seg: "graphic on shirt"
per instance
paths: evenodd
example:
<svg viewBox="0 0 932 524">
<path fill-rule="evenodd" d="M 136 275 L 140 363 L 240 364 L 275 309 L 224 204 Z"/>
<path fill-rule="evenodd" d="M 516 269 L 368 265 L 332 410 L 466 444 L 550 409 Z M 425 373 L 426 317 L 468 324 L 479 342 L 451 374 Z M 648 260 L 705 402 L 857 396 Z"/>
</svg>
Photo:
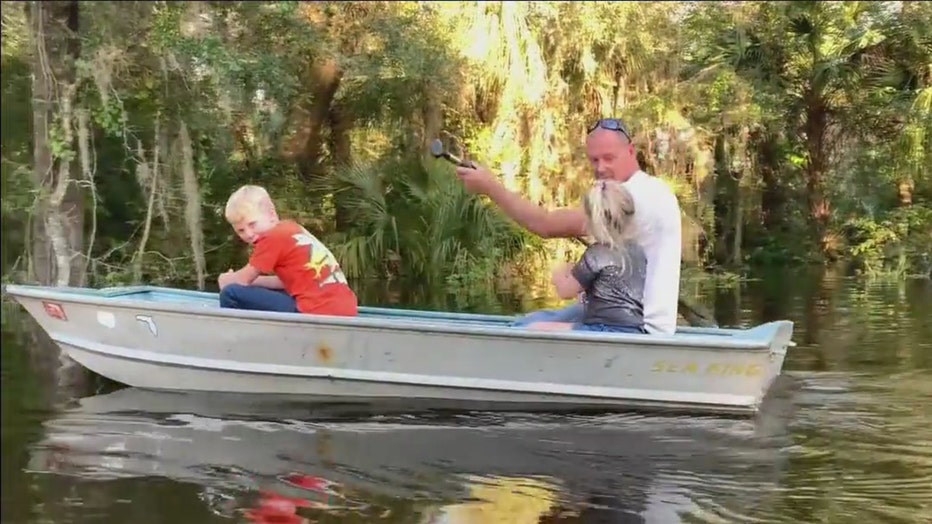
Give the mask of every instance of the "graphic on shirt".
<svg viewBox="0 0 932 524">
<path fill-rule="evenodd" d="M 304 266 L 306 269 L 314 271 L 316 276 L 320 281 L 319 286 L 323 287 L 330 284 L 337 283 L 346 283 L 347 281 L 335 257 L 329 249 L 325 246 L 313 235 L 302 228 L 302 232 L 291 236 L 295 241 L 297 246 L 309 246 L 308 261 Z"/>
</svg>

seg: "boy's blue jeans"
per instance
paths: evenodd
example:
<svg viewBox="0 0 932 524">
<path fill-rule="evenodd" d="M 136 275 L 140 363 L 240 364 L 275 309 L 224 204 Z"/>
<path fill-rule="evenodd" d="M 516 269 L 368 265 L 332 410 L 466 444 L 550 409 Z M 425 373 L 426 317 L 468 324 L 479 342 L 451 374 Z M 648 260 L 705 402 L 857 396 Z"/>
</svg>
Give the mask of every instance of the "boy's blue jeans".
<svg viewBox="0 0 932 524">
<path fill-rule="evenodd" d="M 229 284 L 220 291 L 219 299 L 221 308 L 294 313 L 298 311 L 295 300 L 283 290 L 276 290 L 253 285 Z"/>
</svg>

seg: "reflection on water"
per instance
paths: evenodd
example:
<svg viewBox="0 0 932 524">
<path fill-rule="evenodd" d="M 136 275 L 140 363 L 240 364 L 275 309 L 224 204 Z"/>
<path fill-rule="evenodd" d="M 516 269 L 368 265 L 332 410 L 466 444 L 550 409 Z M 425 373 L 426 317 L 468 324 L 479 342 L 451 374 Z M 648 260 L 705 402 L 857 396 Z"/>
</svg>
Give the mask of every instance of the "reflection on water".
<svg viewBox="0 0 932 524">
<path fill-rule="evenodd" d="M 298 419 L 299 404 L 267 421 L 257 417 L 265 408 L 234 401 L 244 413 L 236 419 L 228 415 L 233 403 L 219 395 L 159 393 L 124 388 L 115 392 L 86 398 L 46 422 L 44 439 L 33 446 L 28 470 L 112 482 L 135 477 L 165 477 L 207 489 L 230 504 L 244 495 L 259 493 L 258 507 L 252 500 L 246 514 L 268 506 L 307 515 L 348 513 L 395 522 L 411 522 L 391 515 L 418 515 L 418 522 L 449 523 L 496 522 L 537 522 L 545 515 L 557 522 L 601 512 L 641 515 L 652 512 L 695 511 L 697 499 L 717 500 L 737 512 L 763 504 L 761 495 L 773 492 L 785 466 L 789 444 L 785 399 L 775 399 L 757 420 L 657 417 L 623 414 L 597 416 L 533 415 L 480 413 L 430 417 L 429 422 L 416 415 L 375 415 L 348 421 L 329 415 L 318 420 Z M 317 494 L 327 492 L 326 504 Z"/>
<path fill-rule="evenodd" d="M 471 412 L 425 412 L 387 414 L 375 405 L 353 413 L 343 408 L 225 395 L 158 393 L 133 389 L 101 390 L 98 383 L 66 376 L 41 353 L 49 347 L 4 321 L 3 376 L 3 522 L 229 522 L 258 523 L 365 522 L 428 523 L 807 522 L 929 522 L 932 518 L 932 315 L 932 287 L 927 283 L 866 284 L 837 279 L 810 280 L 799 276 L 752 283 L 742 288 L 715 291 L 707 297 L 722 325 L 746 325 L 784 317 L 796 321 L 798 346 L 788 356 L 785 375 L 758 417 L 749 420 L 708 417 L 666 417 L 641 414 L 565 415 Z"/>
</svg>

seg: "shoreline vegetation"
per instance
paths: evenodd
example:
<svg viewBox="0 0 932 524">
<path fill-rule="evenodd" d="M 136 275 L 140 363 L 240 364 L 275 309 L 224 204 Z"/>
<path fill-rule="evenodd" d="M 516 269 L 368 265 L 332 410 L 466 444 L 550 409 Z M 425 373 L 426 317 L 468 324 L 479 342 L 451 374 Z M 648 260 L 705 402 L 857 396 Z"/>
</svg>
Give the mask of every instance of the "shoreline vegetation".
<svg viewBox="0 0 932 524">
<path fill-rule="evenodd" d="M 582 150 L 586 126 L 600 116 L 618 116 L 630 123 L 645 171 L 669 181 L 680 199 L 684 225 L 684 297 L 703 279 L 729 286 L 771 267 L 823 265 L 872 278 L 932 278 L 932 31 L 932 4 L 921 2 L 748 3 L 630 3 L 262 2 L 3 2 L 2 258 L 4 281 L 101 286 L 140 283 L 210 289 L 219 273 L 246 260 L 246 253 L 222 219 L 221 205 L 236 186 L 251 182 L 269 187 L 282 215 L 297 219 L 329 245 L 351 279 L 412 281 L 453 293 L 531 285 L 557 261 L 571 259 L 581 248 L 570 241 L 538 239 L 516 227 L 483 199 L 465 193 L 449 166 L 429 158 L 429 142 L 436 137 L 499 171 L 506 184 L 549 207 L 575 205 L 592 177 Z"/>
</svg>

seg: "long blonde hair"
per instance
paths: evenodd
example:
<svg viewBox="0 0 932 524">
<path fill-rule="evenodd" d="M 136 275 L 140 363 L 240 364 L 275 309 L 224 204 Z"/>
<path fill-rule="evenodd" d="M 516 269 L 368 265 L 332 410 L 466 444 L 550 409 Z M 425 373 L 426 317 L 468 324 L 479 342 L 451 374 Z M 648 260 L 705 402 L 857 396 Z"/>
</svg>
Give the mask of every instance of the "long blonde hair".
<svg viewBox="0 0 932 524">
<path fill-rule="evenodd" d="M 588 221 L 589 234 L 593 237 L 596 242 L 604 244 L 613 249 L 621 249 L 626 241 L 634 237 L 636 232 L 634 222 L 635 205 L 631 194 L 622 183 L 615 181 L 602 180 L 597 182 L 584 198 L 584 206 Z"/>
</svg>

